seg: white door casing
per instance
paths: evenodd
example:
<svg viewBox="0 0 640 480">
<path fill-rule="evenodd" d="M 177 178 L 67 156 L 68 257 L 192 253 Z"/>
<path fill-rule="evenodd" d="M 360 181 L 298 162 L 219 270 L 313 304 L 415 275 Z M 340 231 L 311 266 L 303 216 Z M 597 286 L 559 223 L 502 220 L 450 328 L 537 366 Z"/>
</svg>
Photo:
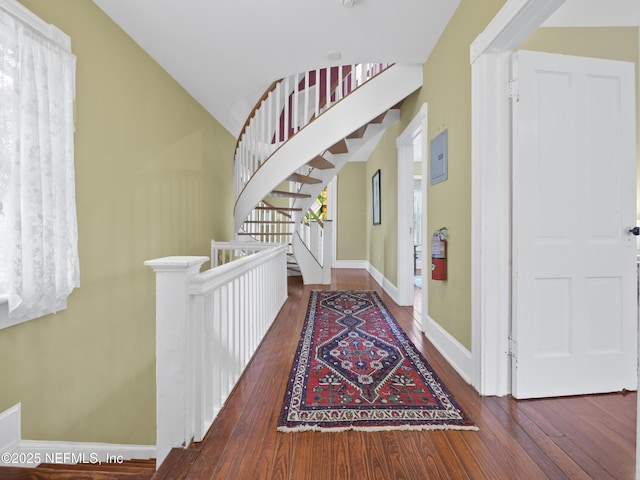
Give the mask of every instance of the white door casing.
<svg viewBox="0 0 640 480">
<path fill-rule="evenodd" d="M 636 287 L 636 240 L 627 230 L 635 225 L 635 108 L 634 65 L 630 63 L 536 52 L 521 51 L 514 55 L 513 132 L 513 325 L 514 351 L 512 371 L 512 391 L 517 398 L 525 398 L 608 392 L 636 388 L 637 320 Z"/>
<path fill-rule="evenodd" d="M 423 192 L 423 240 L 427 238 L 425 234 L 426 223 L 426 193 L 424 180 L 426 176 L 427 136 L 427 104 L 425 103 L 411 122 L 396 140 L 398 152 L 398 210 L 397 215 L 398 241 L 397 248 L 398 252 L 397 265 L 397 303 L 404 306 L 413 305 L 414 290 L 413 277 L 413 170 L 413 165 L 416 157 L 420 157 L 422 164 Z M 423 267 L 422 312 L 423 320 L 427 312 L 427 303 L 425 270 Z M 415 141 L 416 137 L 422 137 L 421 151 L 415 154 Z"/>
<path fill-rule="evenodd" d="M 511 319 L 511 149 L 510 129 L 511 123 L 508 89 L 510 54 L 566 0 L 508 0 L 484 31 L 475 39 L 470 48 L 470 61 L 472 68 L 472 158 L 471 165 L 472 188 L 471 303 L 473 385 L 483 395 L 505 395 L 511 392 L 510 358 L 508 354 L 508 341 Z"/>
</svg>

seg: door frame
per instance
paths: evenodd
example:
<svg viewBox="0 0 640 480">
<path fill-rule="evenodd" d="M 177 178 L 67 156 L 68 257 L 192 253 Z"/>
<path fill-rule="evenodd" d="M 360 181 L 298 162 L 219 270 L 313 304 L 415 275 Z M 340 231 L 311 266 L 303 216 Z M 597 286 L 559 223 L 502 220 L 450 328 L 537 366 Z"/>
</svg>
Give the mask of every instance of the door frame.
<svg viewBox="0 0 640 480">
<path fill-rule="evenodd" d="M 509 340 L 511 321 L 511 145 L 510 125 L 511 120 L 508 90 L 511 53 L 553 13 L 566 0 L 509 0 L 470 46 L 470 61 L 472 68 L 472 137 L 471 177 L 472 184 L 471 259 L 471 310 L 473 370 L 472 385 L 483 395 L 505 395 L 511 393 L 511 360 L 509 354 Z"/>
<path fill-rule="evenodd" d="M 396 144 L 398 151 L 398 199 L 397 222 L 397 286 L 396 303 L 403 306 L 413 305 L 414 301 L 413 266 L 413 189 L 414 138 L 420 134 L 424 140 L 421 144 L 422 202 L 423 211 L 422 232 L 423 241 L 427 238 L 426 234 L 427 216 L 427 193 L 425 188 L 427 148 L 427 104 L 424 103 L 417 114 L 396 140 Z M 428 302 L 426 274 L 423 264 L 422 275 L 423 282 L 421 322 L 422 326 L 428 310 Z"/>
</svg>

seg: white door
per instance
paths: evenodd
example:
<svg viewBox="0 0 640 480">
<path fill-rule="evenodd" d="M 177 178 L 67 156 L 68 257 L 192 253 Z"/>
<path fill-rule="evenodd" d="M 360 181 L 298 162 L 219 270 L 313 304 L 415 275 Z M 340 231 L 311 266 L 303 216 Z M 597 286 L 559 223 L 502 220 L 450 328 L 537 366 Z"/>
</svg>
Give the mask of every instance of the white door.
<svg viewBox="0 0 640 480">
<path fill-rule="evenodd" d="M 524 51 L 514 53 L 513 136 L 513 253 L 512 392 L 517 399 L 616 391 L 637 388 L 637 328 L 636 239 L 628 231 L 636 222 L 635 88 L 633 63 Z"/>
</svg>

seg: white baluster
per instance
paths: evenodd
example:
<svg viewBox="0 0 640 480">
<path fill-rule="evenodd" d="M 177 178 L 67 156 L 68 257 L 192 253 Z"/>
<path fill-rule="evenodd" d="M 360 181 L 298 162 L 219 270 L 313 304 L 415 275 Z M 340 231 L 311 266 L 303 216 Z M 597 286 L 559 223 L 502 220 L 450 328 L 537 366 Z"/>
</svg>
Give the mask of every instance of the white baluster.
<svg viewBox="0 0 640 480">
<path fill-rule="evenodd" d="M 287 141 L 289 137 L 289 132 L 290 104 L 289 100 L 291 99 L 290 95 L 290 76 L 285 77 L 284 98 L 284 141 Z"/>
<path fill-rule="evenodd" d="M 292 125 L 295 133 L 299 130 L 299 89 L 300 83 L 299 78 L 299 74 L 295 74 L 294 81 L 294 87 L 292 113 Z"/>
<path fill-rule="evenodd" d="M 272 146 L 273 132 L 273 122 L 272 124 L 273 118 L 273 90 L 268 95 L 266 101 L 267 105 L 266 106 L 267 130 L 267 139 L 266 144 L 269 148 L 267 155 L 272 151 L 271 144 Z"/>
<path fill-rule="evenodd" d="M 309 118 L 309 97 L 310 93 L 309 78 L 310 76 L 308 70 L 304 75 L 304 113 L 303 126 L 306 126 Z"/>
<path fill-rule="evenodd" d="M 319 238 L 319 227 L 318 222 L 314 221 L 309 221 L 310 231 L 310 239 L 309 248 L 313 256 L 318 260 L 319 244 L 318 240 Z"/>
<path fill-rule="evenodd" d="M 267 122 L 265 121 L 267 110 L 266 105 L 266 101 L 263 101 L 261 105 L 260 114 L 260 121 L 261 129 L 260 133 L 261 145 L 261 153 L 260 164 L 267 158 L 267 154 L 264 147 L 269 144 L 268 143 Z"/>
<path fill-rule="evenodd" d="M 223 305 L 224 297 L 222 293 L 225 287 L 223 285 L 221 288 L 214 291 L 212 297 L 213 306 L 212 329 L 212 342 L 213 358 L 212 360 L 214 368 L 213 373 L 213 380 L 212 403 L 214 416 L 217 414 L 223 403 L 222 380 L 223 370 L 222 366 L 225 362 L 224 351 L 220 346 L 224 337 L 223 324 Z"/>
<path fill-rule="evenodd" d="M 331 272 L 333 252 L 333 224 L 331 220 L 324 220 L 323 235 L 323 243 L 322 266 L 323 267 L 322 274 L 322 283 L 326 285 L 331 284 Z"/>
<path fill-rule="evenodd" d="M 318 117 L 320 112 L 320 70 L 316 68 L 315 73 L 315 116 Z"/>
<path fill-rule="evenodd" d="M 327 110 L 330 107 L 331 103 L 331 68 L 327 67 L 325 70 L 325 108 L 323 109 Z"/>
<path fill-rule="evenodd" d="M 276 87 L 274 95 L 275 99 L 275 115 L 274 122 L 275 120 L 276 138 L 276 147 L 280 143 L 282 139 L 282 135 L 280 125 L 280 115 L 281 111 L 280 104 L 280 98 L 281 82 L 279 82 Z"/>
</svg>

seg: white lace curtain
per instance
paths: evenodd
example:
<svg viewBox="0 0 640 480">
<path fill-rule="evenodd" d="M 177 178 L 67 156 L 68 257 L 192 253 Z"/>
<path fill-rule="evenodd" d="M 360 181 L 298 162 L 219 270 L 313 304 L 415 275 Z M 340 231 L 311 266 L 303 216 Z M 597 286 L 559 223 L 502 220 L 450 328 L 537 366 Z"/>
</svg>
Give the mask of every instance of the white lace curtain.
<svg viewBox="0 0 640 480">
<path fill-rule="evenodd" d="M 75 96 L 75 58 L 70 51 L 68 37 L 56 29 L 47 36 L 0 8 L 0 196 L 6 223 L 6 290 L 10 320 L 35 318 L 65 308 L 68 295 L 79 285 L 79 265 L 77 249 L 77 225 L 75 201 L 73 104 Z"/>
</svg>

